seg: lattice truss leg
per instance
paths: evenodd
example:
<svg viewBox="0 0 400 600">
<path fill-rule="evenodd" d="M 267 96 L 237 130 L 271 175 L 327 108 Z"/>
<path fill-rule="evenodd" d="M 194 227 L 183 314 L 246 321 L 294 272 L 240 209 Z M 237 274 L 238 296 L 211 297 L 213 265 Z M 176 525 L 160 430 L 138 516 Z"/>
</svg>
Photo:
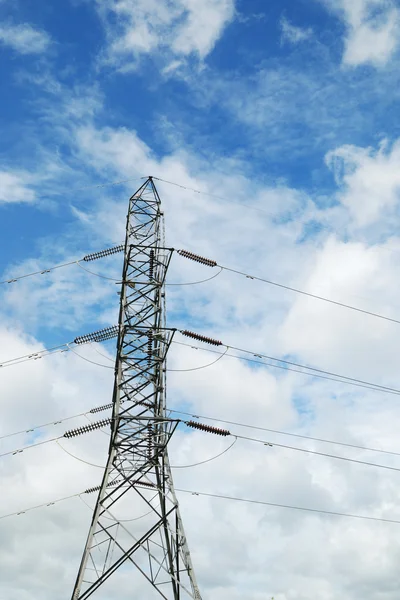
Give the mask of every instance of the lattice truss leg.
<svg viewBox="0 0 400 600">
<path fill-rule="evenodd" d="M 121 290 L 119 323 L 110 446 L 108 459 L 93 515 L 91 526 L 71 600 L 84 600 L 93 594 L 118 570 L 129 591 L 105 585 L 104 590 L 113 589 L 112 596 L 108 593 L 105 598 L 152 598 L 161 597 L 166 599 L 201 598 L 195 579 L 172 479 L 166 447 L 177 425 L 166 417 L 165 394 L 165 359 L 174 332 L 165 328 L 164 283 L 173 250 L 165 248 L 160 200 L 152 178 L 149 178 L 130 199 L 127 221 L 123 275 Z"/>
</svg>

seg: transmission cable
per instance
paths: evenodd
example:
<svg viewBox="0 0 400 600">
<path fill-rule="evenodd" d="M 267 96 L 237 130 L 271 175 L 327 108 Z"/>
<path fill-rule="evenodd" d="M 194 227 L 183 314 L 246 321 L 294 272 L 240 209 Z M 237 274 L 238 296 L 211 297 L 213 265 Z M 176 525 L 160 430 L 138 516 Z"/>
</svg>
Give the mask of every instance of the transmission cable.
<svg viewBox="0 0 400 600">
<path fill-rule="evenodd" d="M 141 519 L 153 513 L 154 511 L 153 509 L 142 515 L 141 516 L 130 519 L 117 519 L 110 517 L 106 517 L 103 513 L 102 518 L 103 519 L 108 520 L 119 523 L 119 522 L 123 523 L 136 521 Z M 93 513 L 93 509 L 83 498 L 82 494 L 79 494 L 79 498 L 88 509 Z M 156 509 L 160 507 L 159 506 L 154 508 Z"/>
<path fill-rule="evenodd" d="M 235 354 L 225 353 L 225 356 L 231 358 L 247 362 L 261 365 L 281 370 L 288 371 L 315 378 L 322 379 L 353 386 L 374 391 L 396 395 L 400 395 L 400 390 L 394 391 L 383 390 L 372 385 L 370 386 L 361 384 L 353 383 L 349 381 L 338 379 L 332 377 L 310 373 L 296 369 L 267 362 L 236 355 Z M 172 343 L 185 346 L 194 349 L 221 355 L 223 353 L 214 350 L 180 342 L 173 340 Z M 257 356 L 254 353 L 253 356 Z"/>
<path fill-rule="evenodd" d="M 269 366 L 301 373 L 305 375 L 327 379 L 342 383 L 348 383 L 360 387 L 366 387 L 378 391 L 400 395 L 400 390 L 398 389 L 350 377 L 301 364 L 270 356 L 244 349 L 238 348 L 230 345 L 229 348 L 260 358 L 265 358 L 286 364 L 296 366 L 313 372 L 309 373 L 302 371 L 297 371 L 294 369 L 268 363 Z M 182 335 L 201 341 L 208 343 L 206 338 L 195 333 L 184 330 L 179 330 Z M 201 348 L 180 342 L 172 341 L 175 343 L 210 352 L 221 355 L 223 353 L 213 350 Z M 245 360 L 250 360 L 230 354 L 224 352 L 224 355 Z M 227 345 L 219 341 L 217 343 L 212 342 L 213 345 L 228 347 Z M 251 362 L 259 362 L 262 364 L 268 364 L 262 361 L 256 361 L 251 358 Z M 321 373 L 328 375 L 322 377 Z"/>
<path fill-rule="evenodd" d="M 181 469 L 194 467 L 208 463 L 213 461 L 217 459 L 225 454 L 236 444 L 237 440 L 236 435 L 234 440 L 228 447 L 218 454 L 212 457 L 202 461 L 195 463 L 187 465 L 171 465 L 171 468 L 176 469 Z"/>
<path fill-rule="evenodd" d="M 57 441 L 60 438 L 52 438 L 47 440 L 46 440 L 28 445 L 23 447 L 11 450 L 0 454 L 0 457 L 3 457 L 11 455 L 15 455 L 20 454 L 29 449 L 40 446 L 44 445 L 51 442 Z"/>
<path fill-rule="evenodd" d="M 0 281 L 0 284 L 9 284 L 17 282 L 19 280 L 29 277 L 37 275 L 41 275 L 49 273 L 54 270 L 80 263 L 76 260 L 75 260 L 68 262 L 64 263 L 51 267 L 33 272 L 14 277 L 8 280 Z"/>
<path fill-rule="evenodd" d="M 183 369 L 173 369 L 167 368 L 166 371 L 171 372 L 191 372 L 207 368 L 212 366 L 218 362 L 225 356 L 228 351 L 229 347 L 227 345 L 225 353 L 224 351 L 222 354 L 221 352 L 219 357 L 215 360 L 210 363 L 198 367 Z"/>
<path fill-rule="evenodd" d="M 225 424 L 238 426 L 255 430 L 264 431 L 269 433 L 273 433 L 281 435 L 295 437 L 307 440 L 325 443 L 367 451 L 386 454 L 396 456 L 400 456 L 400 452 L 392 451 L 364 446 L 327 439 L 314 437 L 296 433 L 272 429 L 234 421 L 196 414 L 174 409 L 167 409 L 168 412 L 193 417 L 191 418 L 208 420 Z"/>
<path fill-rule="evenodd" d="M 213 280 L 221 274 L 223 270 L 221 267 L 220 270 L 215 274 L 213 276 L 206 279 L 201 280 L 192 282 L 172 283 L 167 283 L 164 285 L 169 286 L 188 286 L 200 284 Z"/>
<path fill-rule="evenodd" d="M 87 273 L 100 278 L 111 281 L 116 282 L 121 282 L 121 278 L 114 278 L 97 273 L 90 270 L 84 267 L 83 266 L 80 262 L 77 262 L 76 264 Z"/>
<path fill-rule="evenodd" d="M 400 456 L 400 452 L 392 451 L 353 444 L 340 441 L 316 437 L 290 432 L 262 427 L 255 425 L 208 416 L 187 412 L 180 410 L 168 408 L 168 413 L 173 413 L 188 416 L 192 418 L 206 420 L 262 431 L 319 442 L 326 443 L 367 451 L 392 455 L 396 456 Z M 22 434 L 30 433 L 43 428 L 60 424 L 69 420 L 85 416 L 96 414 L 103 411 L 111 410 L 112 403 L 102 406 L 93 408 L 87 411 L 60 419 L 55 419 L 49 422 L 26 429 L 14 432 L 0 436 L 0 440 Z M 90 419 L 89 423 L 94 423 Z"/>
<path fill-rule="evenodd" d="M 40 508 L 49 507 L 61 502 L 74 498 L 78 497 L 81 493 L 71 495 L 55 500 L 48 502 L 43 503 L 38 505 L 16 511 L 15 512 L 3 515 L 0 515 L 0 520 L 3 519 L 14 516 L 19 516 L 26 513 Z"/>
<path fill-rule="evenodd" d="M 196 189 L 174 182 L 155 177 L 152 178 L 165 183 L 186 190 L 191 191 L 200 195 L 207 196 L 225 201 L 248 209 L 267 214 L 275 220 L 279 215 L 245 202 L 238 202 L 229 198 L 217 195 L 201 190 Z M 331 226 L 318 221 L 319 228 L 336 233 L 343 233 L 336 230 Z M 384 251 L 392 253 L 396 253 L 400 252 L 397 250 L 382 248 L 377 249 L 369 247 L 367 250 L 379 253 L 379 251 Z M 306 218 L 304 221 L 305 224 L 313 220 L 313 218 Z"/>
<path fill-rule="evenodd" d="M 201 496 L 235 501 L 281 508 L 317 513 L 329 515 L 366 520 L 396 524 L 400 524 L 400 520 L 354 514 L 320 509 L 275 503 L 258 500 L 241 498 L 240 497 L 197 491 L 178 488 L 175 488 L 176 491 L 190 494 L 194 496 Z"/>
<path fill-rule="evenodd" d="M 11 284 L 25 278 L 37 275 L 44 275 L 58 269 L 73 265 L 77 265 L 89 273 L 108 279 L 113 280 L 113 279 L 92 272 L 88 270 L 81 265 L 82 262 L 89 262 L 103 258 L 123 251 L 125 245 L 121 244 L 107 249 L 85 255 L 83 258 L 71 261 L 36 271 L 11 278 L 6 280 L 0 281 L 0 284 Z"/>
<path fill-rule="evenodd" d="M 253 280 L 256 280 L 277 287 L 284 289 L 315 299 L 336 305 L 348 309 L 391 322 L 398 324 L 400 324 L 400 320 L 393 318 L 344 303 L 322 296 L 317 295 L 309 292 L 270 280 L 266 279 L 224 266 L 218 264 L 223 270 L 232 272 Z"/>
<path fill-rule="evenodd" d="M 187 426 L 210 433 L 216 433 L 217 435 L 232 436 L 236 438 L 263 444 L 266 446 L 283 448 L 323 457 L 354 463 L 377 468 L 400 472 L 400 468 L 370 462 L 326 453 L 303 448 L 290 446 L 276 442 L 272 443 L 268 441 L 232 433 L 227 430 L 222 430 L 195 422 L 191 421 L 188 422 L 184 421 Z M 100 429 L 106 425 L 110 425 L 111 419 L 104 419 L 98 422 L 93 422 L 89 425 L 83 426 L 66 432 L 61 436 L 29 445 L 0 454 L 0 457 L 19 454 L 28 449 L 55 441 L 59 447 L 73 458 L 96 468 L 104 468 L 104 466 L 95 464 L 80 458 L 71 453 L 62 446 L 59 442 L 62 438 L 69 438 L 74 437 Z"/>
<path fill-rule="evenodd" d="M 400 472 L 400 468 L 350 458 L 326 453 L 298 447 L 291 446 L 275 442 L 272 443 L 268 441 L 241 435 L 230 431 L 214 427 L 212 427 L 196 421 L 183 421 L 187 426 L 201 431 L 226 437 L 231 435 L 239 439 L 250 441 L 257 443 L 261 443 L 265 446 L 273 448 L 275 447 L 292 450 L 314 455 L 363 465 L 393 471 Z"/>
<path fill-rule="evenodd" d="M 395 524 L 400 524 L 400 520 L 341 512 L 321 509 L 276 503 L 259 500 L 243 498 L 235 496 L 178 488 L 174 488 L 177 492 L 189 494 L 193 496 L 216 498 L 250 504 L 267 506 L 292 510 L 302 511 L 333 516 L 388 523 Z M 19 516 L 31 511 L 42 508 L 46 508 L 56 504 L 97 490 L 99 486 L 79 493 L 78 493 L 30 507 L 4 515 L 0 515 L 0 520 L 15 516 Z"/>
<path fill-rule="evenodd" d="M 294 372 L 312 377 L 324 379 L 367 389 L 396 395 L 400 395 L 400 390 L 398 389 L 342 375 L 279 358 L 261 354 L 248 350 L 239 348 L 231 347 L 238 351 L 252 355 L 256 357 L 266 358 L 290 365 L 294 365 L 313 372 L 311 373 L 287 367 L 230 354 L 227 351 L 223 353 L 213 350 L 203 348 L 181 342 L 173 341 L 173 343 L 213 353 L 230 357 L 283 370 Z M 43 350 L 20 357 L 17 357 L 0 363 L 0 367 L 10 366 L 31 360 L 34 360 L 53 353 L 60 352 L 72 351 L 71 344 L 88 344 L 94 342 L 99 342 L 106 341 L 117 335 L 118 327 L 109 327 L 89 335 L 76 338 L 74 341 L 52 348 Z M 179 330 L 183 335 L 187 335 L 199 341 L 208 341 L 208 338 L 190 332 Z M 113 367 L 101 364 L 81 356 L 74 351 L 80 358 L 98 366 L 111 369 Z M 228 346 L 218 341 L 217 346 Z M 101 335 L 104 330 L 107 334 Z"/>
<path fill-rule="evenodd" d="M 229 202 L 245 208 L 249 208 L 269 215 L 269 216 L 276 217 L 277 215 L 273 213 L 262 208 L 256 207 L 252 205 L 247 203 L 237 202 L 229 198 L 229 199 L 215 194 L 199 190 L 173 182 L 160 178 L 153 176 L 153 179 L 166 183 L 185 190 L 191 191 L 198 194 L 207 196 Z"/>
<path fill-rule="evenodd" d="M 235 269 L 222 265 L 221 265 L 214 260 L 199 256 L 191 252 L 184 250 L 178 250 L 177 253 L 181 256 L 210 267 L 218 267 L 226 271 L 234 273 L 249 279 L 258 281 L 277 287 L 284 289 L 309 297 L 345 308 L 394 323 L 400 324 L 400 320 L 393 318 L 344 303 L 322 296 L 283 284 Z"/>
<path fill-rule="evenodd" d="M 95 361 L 89 359 L 81 355 L 68 344 L 68 347 L 70 351 L 83 360 L 94 365 L 105 368 L 110 369 L 114 369 L 114 366 L 106 365 L 104 365 Z"/>
<path fill-rule="evenodd" d="M 89 466 L 102 469 L 104 470 L 105 469 L 105 465 L 100 465 L 92 463 L 73 454 L 61 445 L 59 441 L 62 438 L 58 438 L 54 440 L 61 450 L 62 450 L 71 457 L 78 461 L 83 463 Z"/>
<path fill-rule="evenodd" d="M 1 440 L 18 435 L 24 434 L 31 433 L 35 431 L 49 426 L 54 426 L 66 422 L 66 421 L 81 417 L 86 415 L 88 413 L 80 413 L 75 415 L 56 420 L 40 425 L 35 426 L 30 428 L 14 432 L 0 436 L 0 440 Z"/>
</svg>

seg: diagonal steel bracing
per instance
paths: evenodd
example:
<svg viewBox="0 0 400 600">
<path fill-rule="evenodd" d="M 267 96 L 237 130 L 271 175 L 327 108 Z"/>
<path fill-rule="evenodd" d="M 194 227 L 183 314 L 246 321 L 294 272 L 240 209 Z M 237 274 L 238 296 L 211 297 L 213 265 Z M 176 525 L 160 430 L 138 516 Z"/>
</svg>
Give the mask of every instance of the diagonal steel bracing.
<svg viewBox="0 0 400 600">
<path fill-rule="evenodd" d="M 163 234 L 163 217 L 158 193 L 151 176 L 130 199 L 127 219 L 124 263 L 120 299 L 119 332 L 118 336 L 109 455 L 73 593 L 72 600 L 86 600 L 119 570 L 129 574 L 129 588 L 133 598 L 143 597 L 138 591 L 144 584 L 156 591 L 155 595 L 168 600 L 201 599 L 194 574 L 174 488 L 166 447 L 178 423 L 166 418 L 165 391 L 165 360 L 174 332 L 166 328 L 165 317 L 164 284 L 172 253 L 165 245 Z M 118 599 L 118 589 L 114 589 L 113 598 Z"/>
</svg>

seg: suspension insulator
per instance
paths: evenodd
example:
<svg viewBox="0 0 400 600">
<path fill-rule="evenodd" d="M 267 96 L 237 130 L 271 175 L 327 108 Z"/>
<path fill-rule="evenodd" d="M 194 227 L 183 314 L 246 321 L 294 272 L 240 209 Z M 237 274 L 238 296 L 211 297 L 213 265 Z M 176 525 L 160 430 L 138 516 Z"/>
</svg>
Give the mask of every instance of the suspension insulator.
<svg viewBox="0 0 400 600">
<path fill-rule="evenodd" d="M 99 486 L 95 486 L 91 488 L 89 488 L 84 492 L 85 494 L 89 494 L 100 490 L 101 488 L 100 484 Z M 122 483 L 123 480 L 119 479 L 120 480 L 115 480 L 107 484 L 107 488 L 115 486 L 121 483 Z"/>
<path fill-rule="evenodd" d="M 152 403 L 144 401 L 139 401 L 135 403 L 135 405 L 139 405 L 144 406 L 148 408 L 153 409 L 154 407 L 154 403 Z"/>
<path fill-rule="evenodd" d="M 87 262 L 96 260 L 107 256 L 121 252 L 124 250 L 124 245 L 119 245 L 114 247 L 97 252 L 90 254 L 87 255 L 82 259 Z"/>
<path fill-rule="evenodd" d="M 147 441 L 148 451 L 148 459 L 151 460 L 152 458 L 152 453 L 153 443 L 152 445 L 153 439 L 153 429 L 151 425 L 149 425 L 148 428 L 148 437 Z"/>
<path fill-rule="evenodd" d="M 74 344 L 83 344 L 91 342 L 102 342 L 117 336 L 119 331 L 119 326 L 111 326 L 91 333 L 76 337 L 74 340 Z"/>
<path fill-rule="evenodd" d="M 153 350 L 153 333 L 151 329 L 148 334 L 147 351 L 148 356 L 147 357 L 148 366 L 150 367 L 151 366 Z"/>
<path fill-rule="evenodd" d="M 141 480 L 135 480 L 131 482 L 135 485 L 137 485 L 153 488 L 157 487 L 155 485 L 155 484 L 145 481 Z"/>
<path fill-rule="evenodd" d="M 192 421 L 187 421 L 189 422 L 184 423 L 189 427 L 210 433 L 223 436 L 230 436 L 231 434 L 229 430 L 226 430 L 210 426 L 200 423 Z"/>
<path fill-rule="evenodd" d="M 70 438 L 78 436 L 95 430 L 111 424 L 111 419 L 103 419 L 103 420 L 80 427 L 75 429 L 66 431 L 63 437 Z"/>
<path fill-rule="evenodd" d="M 149 255 L 150 255 L 149 268 L 149 279 L 153 279 L 154 275 L 154 250 L 151 249 Z"/>
<path fill-rule="evenodd" d="M 217 266 L 217 262 L 214 260 L 210 259 L 197 255 L 185 250 L 177 250 L 178 254 L 186 258 L 200 263 L 206 266 L 213 267 Z"/>
<path fill-rule="evenodd" d="M 89 412 L 93 414 L 107 410 L 113 407 L 113 403 L 111 403 L 109 404 L 97 407 L 92 408 Z M 122 399 L 121 401 L 120 399 L 120 404 L 122 404 L 126 401 Z"/>
<path fill-rule="evenodd" d="M 93 408 L 88 412 L 92 413 L 96 413 L 104 411 L 109 409 L 113 407 L 113 404 L 111 403 L 109 404 Z"/>
<path fill-rule="evenodd" d="M 186 330 L 184 330 L 180 332 L 182 335 L 213 345 L 218 346 L 223 345 L 221 341 L 210 338 L 197 333 Z"/>
</svg>

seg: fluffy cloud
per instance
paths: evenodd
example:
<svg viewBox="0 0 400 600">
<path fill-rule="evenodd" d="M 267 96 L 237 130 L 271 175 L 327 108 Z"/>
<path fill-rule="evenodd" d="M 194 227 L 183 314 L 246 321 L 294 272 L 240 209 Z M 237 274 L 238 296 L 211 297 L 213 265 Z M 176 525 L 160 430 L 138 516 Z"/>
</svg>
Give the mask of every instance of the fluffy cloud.
<svg viewBox="0 0 400 600">
<path fill-rule="evenodd" d="M 19 202 L 32 202 L 35 198 L 35 192 L 30 188 L 30 184 L 35 180 L 28 172 L 15 172 L 2 170 L 0 173 L 0 202 L 8 203 Z"/>
<path fill-rule="evenodd" d="M 90 111 L 63 112 L 62 107 L 46 115 L 60 136 L 69 146 L 73 160 L 91 174 L 94 180 L 135 178 L 150 173 L 214 195 L 204 195 L 158 182 L 166 217 L 168 243 L 214 258 L 219 262 L 326 295 L 395 315 L 398 273 L 396 254 L 400 247 L 399 237 L 372 246 L 370 239 L 342 241 L 342 231 L 305 236 L 304 223 L 324 217 L 332 230 L 336 223 L 331 210 L 318 208 L 304 192 L 283 186 L 267 186 L 240 173 L 237 163 L 213 159 L 213 167 L 183 147 L 158 158 L 134 130 L 96 125 Z M 310 590 L 322 600 L 350 597 L 355 600 L 397 599 L 397 567 L 400 550 L 396 526 L 205 498 L 179 492 L 182 513 L 195 567 L 204 597 L 219 600 L 260 600 L 274 596 L 276 600 L 310 600 Z M 167 287 L 170 325 L 181 324 L 223 339 L 228 344 L 289 357 L 356 376 L 396 383 L 398 346 L 396 326 L 377 321 L 224 272 L 205 284 Z M 179 371 L 211 363 L 216 356 L 173 344 L 169 358 L 168 404 L 174 408 L 263 427 L 397 450 L 399 409 L 398 398 L 224 358 L 202 371 Z M 399 494 L 395 473 L 240 440 L 219 459 L 196 467 L 174 469 L 176 487 L 322 509 L 399 519 Z M 25 354 L 42 347 L 41 340 L 66 334 L 65 340 L 115 321 L 118 298 L 114 279 L 120 278 L 119 256 L 93 264 L 92 271 L 111 280 L 84 273 L 77 266 L 2 287 L 1 312 L 0 347 L 4 358 Z M 64 600 L 65 591 L 72 588 L 92 513 L 78 497 L 60 504 L 1 521 L 0 596 L 12 600 Z M 1 434 L 84 411 L 110 401 L 113 370 L 87 362 L 73 353 L 66 353 L 0 370 Z M 80 491 L 99 482 L 102 470 L 78 461 L 50 443 L 0 461 L 4 490 L 0 507 L 3 514 Z M 116 192 L 114 188 L 97 189 L 95 199 L 80 194 L 73 197 L 78 219 L 66 233 L 39 246 L 36 260 L 9 267 L 7 274 L 21 274 L 86 252 L 91 247 L 101 248 L 122 239 L 128 198 L 140 184 L 138 180 Z M 177 431 L 170 446 L 171 465 L 181 467 L 212 458 L 228 446 L 227 440 L 197 432 Z M 95 465 L 103 465 L 108 439 L 101 431 L 61 443 L 77 457 Z M 346 169 L 340 170 L 341 152 L 337 149 L 336 174 L 345 194 L 364 159 L 388 161 L 397 146 L 377 152 L 352 148 Z M 203 280 L 216 272 L 174 255 L 168 284 Z M 128 600 L 134 587 L 139 596 L 152 598 L 144 580 L 120 570 L 110 581 L 110 587 Z M 384 462 L 363 450 L 333 450 L 332 445 L 290 439 L 289 445 L 337 453 L 357 459 Z M 78 350 L 84 358 L 104 366 L 112 365 L 112 348 L 88 347 Z M 344 200 L 334 209 L 340 213 L 346 233 L 353 230 L 359 216 Z M 232 432 L 286 444 L 285 436 L 231 426 Z M 2 442 L 3 452 L 33 441 L 29 434 Z M 44 440 L 64 431 L 64 424 L 35 433 L 35 440 Z M 99 600 L 106 600 L 112 593 L 105 587 L 99 590 Z M 67 106 L 71 97 L 63 90 L 58 90 Z M 387 465 L 397 466 L 394 457 L 386 456 Z M 373 213 L 377 225 L 383 210 Z M 83 498 L 92 507 L 93 496 Z M 334 164 L 334 152 L 327 163 Z"/>
<path fill-rule="evenodd" d="M 21 54 L 39 54 L 45 52 L 48 48 L 51 41 L 49 35 L 45 32 L 35 28 L 29 24 L 0 23 L 0 43 L 11 48 L 15 51 Z"/>
<path fill-rule="evenodd" d="M 371 148 L 362 148 L 348 145 L 339 148 L 329 153 L 326 158 L 327 163 L 334 171 L 336 179 L 342 190 L 339 195 L 340 202 L 348 208 L 355 223 L 359 226 L 365 226 L 384 221 L 385 217 L 389 222 L 391 217 L 398 208 L 400 199 L 400 144 L 398 140 L 391 146 L 383 142 L 377 151 Z"/>
<path fill-rule="evenodd" d="M 327 6 L 338 12 L 342 17 L 347 30 L 343 59 L 343 63 L 350 66 L 357 66 L 363 64 L 370 64 L 377 67 L 385 65 L 394 54 L 398 46 L 400 32 L 399 11 L 394 2 L 390 0 L 323 0 Z"/>
<path fill-rule="evenodd" d="M 175 58 L 183 58 L 193 54 L 202 59 L 211 51 L 226 26 L 234 17 L 234 0 L 208 0 L 200 3 L 195 0 L 175 0 L 167 5 L 153 0 L 97 0 L 97 7 L 105 26 L 109 42 L 107 54 L 110 61 L 122 68 L 128 68 L 135 65 L 138 58 L 145 54 L 162 52 L 174 68 L 179 64 Z"/>
</svg>

